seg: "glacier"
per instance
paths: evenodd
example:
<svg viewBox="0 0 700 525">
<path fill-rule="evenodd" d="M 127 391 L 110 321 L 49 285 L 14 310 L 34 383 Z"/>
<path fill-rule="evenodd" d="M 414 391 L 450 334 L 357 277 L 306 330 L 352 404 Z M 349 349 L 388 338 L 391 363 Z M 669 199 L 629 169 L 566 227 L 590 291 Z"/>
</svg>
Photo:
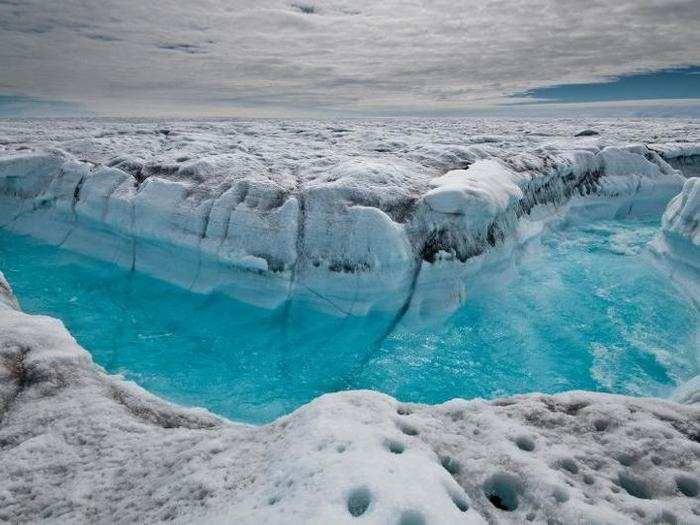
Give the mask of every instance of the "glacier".
<svg viewBox="0 0 700 525">
<path fill-rule="evenodd" d="M 663 214 L 662 227 L 651 247 L 659 264 L 696 302 L 700 259 L 700 124 L 693 120 L 539 121 L 482 120 L 272 121 L 130 121 L 98 120 L 0 121 L 0 226 L 204 293 L 221 292 L 255 305 L 273 309 L 293 298 L 338 315 L 363 315 L 376 309 L 416 322 L 453 311 L 467 299 L 466 278 L 512 255 L 532 238 L 561 221 Z M 159 399 L 134 384 L 104 373 L 55 318 L 22 313 L 5 278 L 0 276 L 0 480 L 0 521 L 128 522 L 160 520 L 251 523 L 485 523 L 502 522 L 691 523 L 699 521 L 700 398 L 697 378 L 680 387 L 671 400 L 576 392 L 548 396 L 536 393 L 489 401 L 456 399 L 440 405 L 407 404 L 371 390 L 327 394 L 266 426 L 256 427 L 233 423 L 201 409 L 185 409 Z"/>
<path fill-rule="evenodd" d="M 205 294 L 217 290 L 254 305 L 275 308 L 293 296 L 340 315 L 362 315 L 372 310 L 424 312 L 455 309 L 465 298 L 462 276 L 499 257 L 505 257 L 550 221 L 564 215 L 612 217 L 628 214 L 661 213 L 669 199 L 680 191 L 686 176 L 668 163 L 672 161 L 692 174 L 700 149 L 697 143 L 678 143 L 678 134 L 666 143 L 637 143 L 646 133 L 658 140 L 660 123 L 629 123 L 596 136 L 577 137 L 573 121 L 523 123 L 476 121 L 405 122 L 400 121 L 321 123 L 176 122 L 172 124 L 145 122 L 58 121 L 49 131 L 28 123 L 0 127 L 0 226 L 137 270 Z M 178 265 L 161 263 L 176 257 Z"/>
</svg>

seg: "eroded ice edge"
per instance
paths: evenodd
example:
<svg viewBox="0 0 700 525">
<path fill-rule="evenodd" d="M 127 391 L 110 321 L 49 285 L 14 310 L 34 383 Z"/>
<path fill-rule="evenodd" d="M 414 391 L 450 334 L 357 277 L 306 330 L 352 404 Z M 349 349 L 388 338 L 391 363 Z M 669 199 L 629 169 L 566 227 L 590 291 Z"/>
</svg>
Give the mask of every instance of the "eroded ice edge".
<svg viewBox="0 0 700 525">
<path fill-rule="evenodd" d="M 508 258 L 527 240 L 558 221 L 663 213 L 662 228 L 652 247 L 659 264 L 696 303 L 700 254 L 700 202 L 698 124 L 691 121 L 594 122 L 598 135 L 574 136 L 582 125 L 567 121 L 514 122 L 469 120 L 312 123 L 43 121 L 0 123 L 0 223 L 8 229 L 145 272 L 200 292 L 221 291 L 251 303 L 274 308 L 294 296 L 342 316 L 380 309 L 414 320 L 452 311 L 466 299 L 465 279 L 486 265 Z M 4 278 L 0 282 L 0 480 L 0 521 L 113 521 L 204 520 L 243 523 L 370 523 L 561 522 L 699 522 L 700 415 L 697 379 L 679 388 L 674 401 L 577 392 L 549 396 L 533 394 L 488 402 L 456 400 L 437 406 L 405 404 L 373 391 L 327 394 L 267 426 L 253 427 L 231 423 L 202 410 L 184 409 L 160 400 L 133 384 L 103 373 L 56 319 L 22 314 Z"/>
</svg>

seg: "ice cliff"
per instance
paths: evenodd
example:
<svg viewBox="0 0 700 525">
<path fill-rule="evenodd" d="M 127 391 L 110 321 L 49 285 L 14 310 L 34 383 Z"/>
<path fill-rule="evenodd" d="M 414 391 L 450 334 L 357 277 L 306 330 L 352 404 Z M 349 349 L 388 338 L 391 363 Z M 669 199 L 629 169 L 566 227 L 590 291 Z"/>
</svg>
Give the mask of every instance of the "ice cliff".
<svg viewBox="0 0 700 525">
<path fill-rule="evenodd" d="M 696 306 L 700 307 L 700 178 L 694 177 L 686 180 L 680 193 L 671 200 L 663 214 L 661 231 L 651 244 L 651 248 L 661 266 L 678 285 L 680 290 L 691 298 Z M 691 394 L 700 385 L 700 377 L 690 382 L 696 386 L 691 388 Z"/>
<path fill-rule="evenodd" d="M 692 281 L 700 276 L 700 178 L 695 177 L 686 180 L 681 192 L 671 200 L 662 217 L 662 228 L 661 233 L 654 244 L 654 249 L 681 274 L 687 274 L 688 279 Z"/>
<path fill-rule="evenodd" d="M 361 314 L 371 309 L 429 311 L 440 305 L 448 310 L 463 301 L 462 276 L 485 262 L 485 254 L 503 257 L 550 221 L 571 213 L 587 216 L 617 216 L 634 213 L 659 213 L 684 182 L 683 167 L 697 165 L 698 143 L 658 142 L 644 123 L 610 126 L 604 136 L 576 136 L 572 123 L 553 122 L 545 135 L 545 123 L 522 125 L 480 122 L 348 123 L 348 127 L 321 123 L 146 123 L 58 121 L 51 130 L 30 123 L 7 128 L 0 155 L 0 225 L 203 292 L 222 291 L 248 302 L 272 308 L 295 296 L 341 314 Z"/>
<path fill-rule="evenodd" d="M 0 278 L 0 522 L 121 523 L 171 521 L 186 523 L 369 523 L 405 525 L 467 523 L 695 523 L 700 521 L 700 407 L 661 400 L 577 392 L 552 396 L 530 395 L 492 401 L 455 400 L 436 406 L 405 404 L 377 392 L 359 391 L 325 395 L 285 417 L 263 427 L 251 427 L 222 420 L 202 410 L 182 409 L 157 399 L 135 385 L 103 373 L 56 319 L 21 313 L 4 280 Z"/>
</svg>

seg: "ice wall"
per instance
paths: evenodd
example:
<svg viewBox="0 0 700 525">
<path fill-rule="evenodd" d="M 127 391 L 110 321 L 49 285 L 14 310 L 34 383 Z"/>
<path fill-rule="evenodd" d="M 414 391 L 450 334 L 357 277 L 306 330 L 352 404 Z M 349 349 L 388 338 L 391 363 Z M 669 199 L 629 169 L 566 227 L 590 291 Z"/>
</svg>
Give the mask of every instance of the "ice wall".
<svg viewBox="0 0 700 525">
<path fill-rule="evenodd" d="M 19 309 L 19 306 L 13 294 L 9 284 L 5 278 L 2 272 L 0 270 L 0 309 Z"/>
<path fill-rule="evenodd" d="M 549 221 L 568 212 L 590 217 L 659 213 L 685 180 L 653 150 L 641 145 L 579 149 L 550 148 L 512 154 L 476 145 L 459 149 L 461 168 L 442 172 L 403 158 L 385 159 L 359 155 L 340 160 L 271 169 L 261 159 L 241 151 L 148 167 L 120 156 L 104 165 L 79 160 L 64 150 L 18 151 L 0 156 L 0 226 L 162 278 L 198 292 L 223 291 L 242 300 L 269 308 L 296 296 L 336 313 L 363 313 L 372 308 L 399 311 L 413 305 L 419 310 L 438 302 L 448 309 L 463 301 L 459 275 L 473 271 L 491 255 L 503 257 Z M 446 301 L 442 288 L 451 290 Z"/>
<path fill-rule="evenodd" d="M 690 267 L 700 270 L 700 177 L 687 179 L 680 194 L 672 199 L 663 215 L 662 222 L 662 233 L 666 241 L 673 243 L 674 255 Z"/>
<path fill-rule="evenodd" d="M 657 238 L 650 244 L 657 257 L 659 261 L 670 274 L 672 278 L 680 284 L 683 291 L 691 296 L 696 303 L 700 305 L 700 178 L 695 177 L 686 180 L 681 192 L 670 201 L 662 217 L 662 228 Z"/>
<path fill-rule="evenodd" d="M 661 231 L 649 245 L 662 268 L 678 286 L 679 292 L 687 295 L 693 300 L 696 306 L 700 308 L 700 178 L 694 177 L 686 180 L 681 192 L 670 201 L 663 215 Z M 673 395 L 674 399 L 686 402 L 700 402 L 700 375 L 679 386 Z M 697 339 L 700 343 L 700 332 Z"/>
</svg>

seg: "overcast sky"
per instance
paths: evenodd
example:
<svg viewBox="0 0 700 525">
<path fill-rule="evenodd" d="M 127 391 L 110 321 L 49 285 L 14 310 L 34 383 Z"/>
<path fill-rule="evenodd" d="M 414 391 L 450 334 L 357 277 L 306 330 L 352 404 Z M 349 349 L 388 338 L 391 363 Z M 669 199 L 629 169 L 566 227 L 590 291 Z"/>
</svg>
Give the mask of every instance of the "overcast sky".
<svg viewBox="0 0 700 525">
<path fill-rule="evenodd" d="M 531 98 L 547 93 L 536 89 L 561 84 L 593 83 L 619 76 L 700 64 L 700 0 L 535 0 L 529 1 L 449 0 L 181 0 L 0 0 L 0 115 L 61 114 L 133 115 L 311 116 L 506 114 L 538 107 L 565 108 L 566 104 L 531 104 L 530 98 L 510 95 L 528 92 Z M 644 100 L 632 96 L 614 107 L 668 107 L 677 112 L 700 108 L 700 93 L 683 101 Z M 610 101 L 602 98 L 575 107 L 610 108 Z M 685 73 L 699 77 L 697 68 Z"/>
</svg>

